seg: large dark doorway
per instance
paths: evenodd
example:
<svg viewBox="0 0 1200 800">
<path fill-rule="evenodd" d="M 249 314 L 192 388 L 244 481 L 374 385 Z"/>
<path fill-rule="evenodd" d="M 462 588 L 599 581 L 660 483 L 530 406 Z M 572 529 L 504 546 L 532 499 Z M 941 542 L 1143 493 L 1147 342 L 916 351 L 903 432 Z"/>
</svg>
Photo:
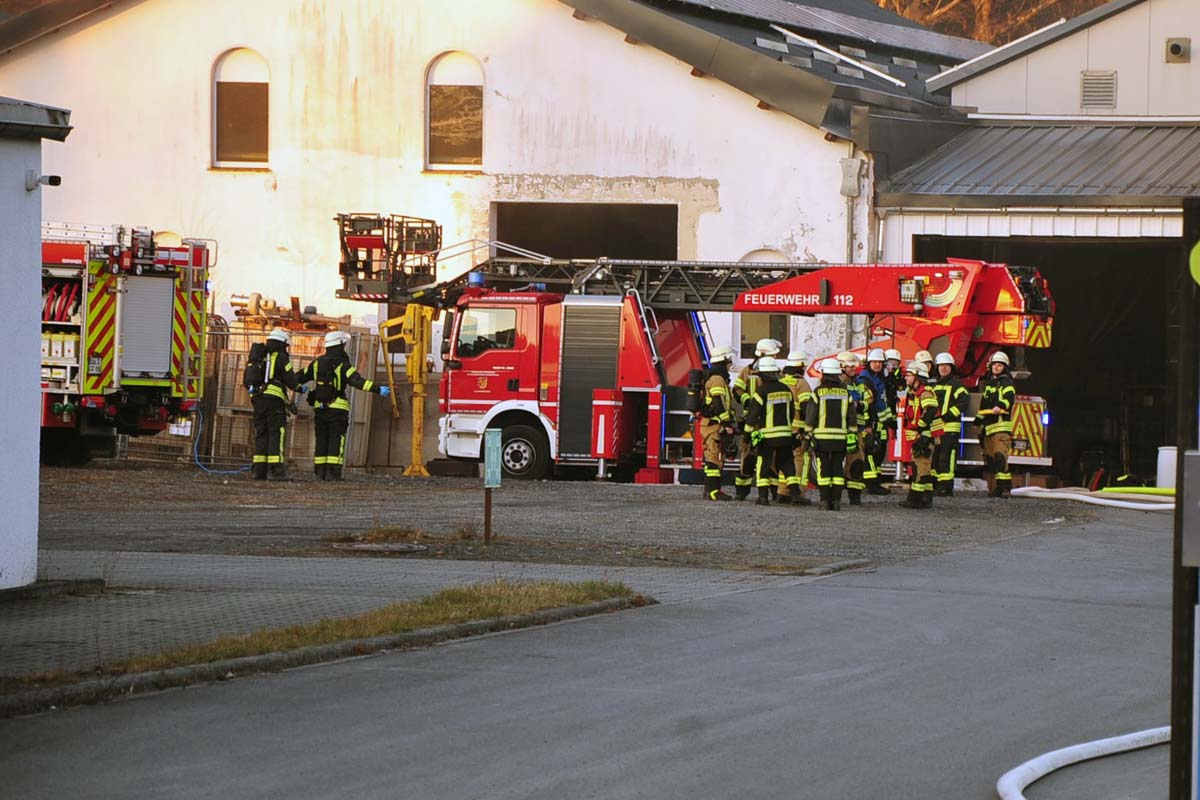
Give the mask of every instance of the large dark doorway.
<svg viewBox="0 0 1200 800">
<path fill-rule="evenodd" d="M 939 262 L 950 256 L 1037 267 L 1042 272 L 1057 304 L 1051 349 L 1027 349 L 1024 356 L 1032 377 L 1018 383 L 1019 393 L 1045 396 L 1051 412 L 1049 448 L 1059 475 L 1075 483 L 1102 463 L 1109 476 L 1129 473 L 1148 478 L 1155 477 L 1158 447 L 1173 442 L 1174 340 L 1170 333 L 1177 321 L 1175 303 L 1180 246 L 1174 239 L 1133 239 L 1074 240 L 1023 238 L 917 237 L 914 241 L 914 260 Z"/>
<path fill-rule="evenodd" d="M 672 204 L 509 202 L 494 203 L 496 239 L 559 259 L 583 259 L 605 257 L 621 259 L 673 260 L 677 258 L 678 207 Z"/>
</svg>

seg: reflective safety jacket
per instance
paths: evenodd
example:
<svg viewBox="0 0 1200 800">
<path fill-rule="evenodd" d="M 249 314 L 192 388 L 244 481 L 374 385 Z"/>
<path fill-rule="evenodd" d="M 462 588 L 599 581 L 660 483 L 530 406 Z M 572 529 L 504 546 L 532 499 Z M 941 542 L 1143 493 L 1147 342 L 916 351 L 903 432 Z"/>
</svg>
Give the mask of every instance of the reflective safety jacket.
<svg viewBox="0 0 1200 800">
<path fill-rule="evenodd" d="M 979 385 L 982 393 L 979 412 L 977 416 L 982 429 L 983 436 L 1012 431 L 1011 413 L 1015 402 L 1015 388 L 1011 375 L 1006 371 L 997 376 L 989 374 L 980 380 Z M 1000 414 L 990 413 L 993 407 L 998 407 L 1002 410 Z"/>
<path fill-rule="evenodd" d="M 294 390 L 298 384 L 297 375 L 293 370 L 288 352 L 285 346 L 273 340 L 268 340 L 264 372 L 266 379 L 264 390 L 257 396 L 272 396 L 287 402 L 286 390 Z"/>
<path fill-rule="evenodd" d="M 856 408 L 848 389 L 839 378 L 824 379 L 813 391 L 814 400 L 808 406 L 805 423 L 812 436 L 815 447 L 828 451 L 843 451 L 847 449 L 846 440 L 848 433 L 857 430 Z"/>
<path fill-rule="evenodd" d="M 742 407 L 742 419 L 745 430 L 750 431 L 754 428 L 745 422 L 745 414 L 749 396 L 755 392 L 761 380 L 755 371 L 757 364 L 757 358 L 755 360 L 743 367 L 731 383 L 730 387 L 732 396 Z"/>
<path fill-rule="evenodd" d="M 904 414 L 905 438 L 907 442 L 915 442 L 919 436 L 940 437 L 943 431 L 942 420 L 938 412 L 938 402 L 933 389 L 926 385 L 922 385 L 917 388 L 910 388 L 907 392 Z"/>
<path fill-rule="evenodd" d="M 938 412 L 943 424 L 945 432 L 957 434 L 961 433 L 962 427 L 962 417 L 968 408 L 969 394 L 962 382 L 957 376 L 952 374 L 945 378 L 940 378 L 938 383 L 931 387 L 938 401 Z"/>
<path fill-rule="evenodd" d="M 792 390 L 795 404 L 794 429 L 799 432 L 807 430 L 806 418 L 808 405 L 813 402 L 814 398 L 810 384 L 801 372 L 791 373 L 785 371 L 780 380 Z"/>
<path fill-rule="evenodd" d="M 747 427 L 754 426 L 754 429 L 761 431 L 763 444 L 786 444 L 790 447 L 795 421 L 795 402 L 792 389 L 779 380 L 762 379 L 758 381 L 755 392 L 748 395 L 745 418 Z"/>
<path fill-rule="evenodd" d="M 350 405 L 346 396 L 347 386 L 369 392 L 378 392 L 378 386 L 372 381 L 365 379 L 351 363 L 343 348 L 339 347 L 327 349 L 326 353 L 309 364 L 299 376 L 299 383 L 315 382 L 320 374 L 332 373 L 334 397 L 331 401 L 313 403 L 316 409 L 328 408 L 350 412 Z"/>
<path fill-rule="evenodd" d="M 724 374 L 720 372 L 713 372 L 705 382 L 703 401 L 701 412 L 706 424 L 723 424 L 732 421 L 732 407 L 730 401 L 728 385 Z"/>
<path fill-rule="evenodd" d="M 871 425 L 874 419 L 870 410 L 874 402 L 874 395 L 871 383 L 860 375 L 846 381 L 846 385 L 855 406 L 857 429 L 863 429 Z"/>
<path fill-rule="evenodd" d="M 888 403 L 888 382 L 881 372 L 871 372 L 870 367 L 864 367 L 862 372 L 858 373 L 859 383 L 865 383 L 871 386 L 871 403 L 868 409 L 871 422 L 885 422 L 894 419 L 895 415 Z"/>
</svg>

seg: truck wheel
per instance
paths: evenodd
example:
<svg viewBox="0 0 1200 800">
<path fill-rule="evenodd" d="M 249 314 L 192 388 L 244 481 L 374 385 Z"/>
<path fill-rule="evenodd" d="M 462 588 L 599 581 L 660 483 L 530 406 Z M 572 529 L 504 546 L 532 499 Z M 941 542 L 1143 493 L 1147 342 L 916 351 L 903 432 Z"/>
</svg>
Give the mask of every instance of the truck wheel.
<svg viewBox="0 0 1200 800">
<path fill-rule="evenodd" d="M 527 425 L 511 425 L 502 429 L 501 459 L 504 473 L 512 478 L 522 480 L 535 480 L 544 477 L 550 466 L 549 446 L 542 431 Z"/>
</svg>

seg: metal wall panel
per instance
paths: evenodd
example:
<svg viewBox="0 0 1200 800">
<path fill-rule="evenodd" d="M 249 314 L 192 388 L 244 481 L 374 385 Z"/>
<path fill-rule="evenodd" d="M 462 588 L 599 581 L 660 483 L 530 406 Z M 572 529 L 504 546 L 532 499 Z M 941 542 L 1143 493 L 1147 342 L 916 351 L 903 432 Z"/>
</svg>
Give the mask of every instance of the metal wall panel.
<svg viewBox="0 0 1200 800">
<path fill-rule="evenodd" d="M 171 367 L 171 349 L 174 312 L 175 281 L 171 277 L 131 276 L 124 278 L 120 328 L 120 366 L 123 376 L 132 376 L 144 373 L 157 377 L 169 374 Z"/>
<path fill-rule="evenodd" d="M 590 303 L 564 303 L 563 312 L 562 354 L 558 448 L 560 458 L 589 458 L 591 453 L 591 415 L 593 390 L 616 388 L 620 330 L 621 307 L 619 303 Z M 602 298 L 587 298 L 594 301 Z"/>
</svg>

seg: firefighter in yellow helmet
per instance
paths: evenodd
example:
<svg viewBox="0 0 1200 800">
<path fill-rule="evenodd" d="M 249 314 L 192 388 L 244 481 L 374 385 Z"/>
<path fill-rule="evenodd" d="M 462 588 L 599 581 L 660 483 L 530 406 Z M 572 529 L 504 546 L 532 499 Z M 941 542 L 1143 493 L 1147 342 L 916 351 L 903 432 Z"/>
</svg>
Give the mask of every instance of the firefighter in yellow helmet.
<svg viewBox="0 0 1200 800">
<path fill-rule="evenodd" d="M 866 487 L 866 455 L 865 450 L 871 434 L 871 418 L 869 410 L 873 404 L 874 398 L 870 383 L 859 376 L 860 357 L 849 350 L 839 353 L 837 359 L 842 369 L 844 381 L 854 404 L 857 423 L 855 445 L 847 448 L 847 455 L 844 468 L 848 497 L 851 505 L 861 505 L 861 496 Z"/>
<path fill-rule="evenodd" d="M 1009 471 L 1008 460 L 1011 452 L 1012 412 L 1015 401 L 1015 387 L 1009 371 L 1009 358 L 1003 351 L 996 351 L 989 360 L 988 375 L 979 381 L 981 393 L 980 409 L 977 414 L 976 423 L 980 428 L 984 464 L 983 472 L 992 474 L 994 481 L 989 497 L 1010 497 L 1012 477 Z"/>
<path fill-rule="evenodd" d="M 955 470 L 962 427 L 962 418 L 968 407 L 969 393 L 955 372 L 955 358 L 949 353 L 939 353 L 935 358 L 935 368 L 937 372 L 937 382 L 932 388 L 938 400 L 938 411 L 943 424 L 944 432 L 937 445 L 933 460 L 933 476 L 937 486 L 935 494 L 945 497 L 952 497 L 955 477 Z"/>
<path fill-rule="evenodd" d="M 700 432 L 705 474 L 704 487 L 706 499 L 712 501 L 728 501 L 733 499 L 721 490 L 721 476 L 724 457 L 721 439 L 722 433 L 733 434 L 732 404 L 728 384 L 728 373 L 733 354 L 731 347 L 723 346 L 714 349 L 711 354 L 711 366 L 705 383 L 700 412 L 701 419 Z"/>
<path fill-rule="evenodd" d="M 821 363 L 821 381 L 813 391 L 814 399 L 808 406 L 805 425 L 811 436 L 811 446 L 815 456 L 817 479 L 823 510 L 839 510 L 842 491 L 845 485 L 843 467 L 848 449 L 857 447 L 857 425 L 855 405 L 843 380 L 841 364 L 835 359 L 824 359 Z"/>
<path fill-rule="evenodd" d="M 927 350 L 919 350 L 914 357 L 914 360 L 925 365 L 928 376 L 927 382 L 931 387 L 936 381 L 936 375 L 933 355 Z"/>
<path fill-rule="evenodd" d="M 772 484 L 780 478 L 786 482 L 793 471 L 792 447 L 795 406 L 792 390 L 780 380 L 783 365 L 772 356 L 763 356 L 758 363 L 759 379 L 747 399 L 745 414 L 746 426 L 752 430 L 752 443 L 757 453 L 756 467 L 757 505 L 769 506 Z M 777 499 L 782 505 L 792 502 L 786 494 Z"/>
<path fill-rule="evenodd" d="M 907 365 L 905 376 L 907 388 L 904 417 L 905 440 L 910 443 L 913 468 L 913 478 L 907 498 L 901 502 L 902 506 L 915 509 L 927 509 L 932 507 L 933 487 L 931 461 L 935 446 L 935 440 L 941 431 L 941 420 L 935 395 L 927 385 L 929 374 L 924 362 L 914 361 Z"/>
<path fill-rule="evenodd" d="M 741 425 L 742 433 L 738 443 L 739 470 L 735 478 L 735 500 L 746 500 L 756 479 L 757 455 L 751 443 L 752 427 L 745 423 L 745 406 L 751 394 L 755 391 L 759 380 L 756 371 L 759 360 L 763 357 L 778 355 L 782 345 L 774 339 L 766 338 L 758 341 L 755 348 L 755 360 L 743 367 L 731 384 L 731 394 L 742 410 Z"/>
<path fill-rule="evenodd" d="M 782 376 L 780 380 L 792 390 L 796 407 L 796 421 L 794 427 L 793 448 L 794 473 L 779 490 L 780 497 L 789 496 L 793 505 L 808 506 L 812 503 L 804 494 L 808 482 L 811 455 L 807 439 L 807 426 L 804 420 L 807 412 L 807 405 L 814 400 L 812 390 L 804 373 L 807 367 L 808 355 L 802 351 L 794 350 L 788 353 Z"/>
</svg>

